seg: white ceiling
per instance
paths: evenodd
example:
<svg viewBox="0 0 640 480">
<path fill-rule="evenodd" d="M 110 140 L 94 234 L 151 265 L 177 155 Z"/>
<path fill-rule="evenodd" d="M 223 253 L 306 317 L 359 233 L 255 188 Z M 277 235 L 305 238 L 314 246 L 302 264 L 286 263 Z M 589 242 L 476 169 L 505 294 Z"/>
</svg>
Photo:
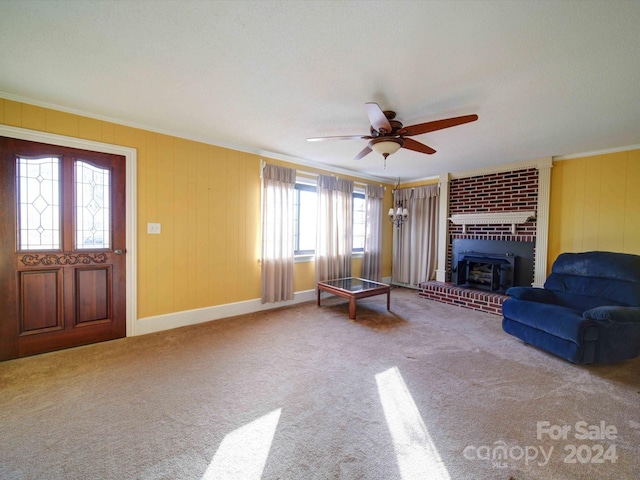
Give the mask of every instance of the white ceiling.
<svg viewBox="0 0 640 480">
<path fill-rule="evenodd" d="M 58 1 L 0 0 L 0 95 L 259 154 L 371 176 L 405 181 L 480 167 L 640 144 L 640 1 L 256 1 Z M 395 110 L 404 125 L 475 113 L 480 117 L 476 122 L 415 137 L 438 151 L 429 156 L 402 149 L 385 161 L 375 152 L 356 162 L 352 158 L 367 144 L 366 140 L 307 142 L 307 137 L 368 134 L 370 125 L 363 104 L 375 101 L 384 109 Z"/>
</svg>

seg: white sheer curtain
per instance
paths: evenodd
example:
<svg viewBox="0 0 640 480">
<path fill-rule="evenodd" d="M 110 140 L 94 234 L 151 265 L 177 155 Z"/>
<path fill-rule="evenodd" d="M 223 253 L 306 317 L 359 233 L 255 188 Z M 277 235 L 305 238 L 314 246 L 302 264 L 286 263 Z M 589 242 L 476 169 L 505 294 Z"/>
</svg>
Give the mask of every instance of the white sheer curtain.
<svg viewBox="0 0 640 480">
<path fill-rule="evenodd" d="M 316 281 L 321 281 L 351 276 L 351 269 L 353 236 L 352 227 L 354 182 L 329 176 L 319 175 L 317 185 L 317 237 L 315 257 L 315 265 Z"/>
<path fill-rule="evenodd" d="M 409 220 L 396 231 L 394 248 L 393 281 L 411 286 L 415 286 L 434 278 L 437 260 L 438 214 L 439 192 L 438 185 L 430 185 L 408 189 L 395 190 L 394 202 L 401 202 L 409 211 Z"/>
<path fill-rule="evenodd" d="M 375 281 L 381 281 L 382 277 L 382 235 L 383 207 L 384 187 L 373 185 L 365 185 L 365 205 L 366 211 L 364 252 L 362 268 L 362 277 L 368 279 Z"/>
<path fill-rule="evenodd" d="M 265 164 L 262 173 L 263 186 L 262 191 L 262 230 L 261 275 L 262 303 L 270 303 L 294 299 L 294 285 L 293 281 L 294 267 L 294 237 L 293 233 L 294 215 L 294 202 L 296 170 L 273 165 Z"/>
</svg>

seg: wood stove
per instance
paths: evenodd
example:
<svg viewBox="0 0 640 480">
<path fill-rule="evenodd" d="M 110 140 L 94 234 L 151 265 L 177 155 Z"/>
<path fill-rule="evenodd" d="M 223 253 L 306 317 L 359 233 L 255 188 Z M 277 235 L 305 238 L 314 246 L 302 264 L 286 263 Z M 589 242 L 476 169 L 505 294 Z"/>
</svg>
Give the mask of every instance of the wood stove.
<svg viewBox="0 0 640 480">
<path fill-rule="evenodd" d="M 480 289 L 498 293 L 502 293 L 512 286 L 531 286 L 533 281 L 534 259 L 534 242 L 511 241 L 480 239 L 453 239 L 451 257 L 451 280 L 454 285 Z M 471 270 L 468 262 L 460 268 L 459 263 L 466 257 L 477 257 L 471 260 Z M 473 268 L 477 260 L 482 260 L 480 268 Z M 491 277 L 491 282 L 487 283 L 487 277 Z M 500 280 L 495 280 L 494 276 L 499 276 Z M 470 277 L 468 272 L 473 272 Z"/>
<path fill-rule="evenodd" d="M 514 270 L 516 261 L 516 257 L 511 254 L 493 254 L 477 252 L 464 252 L 459 256 L 457 264 L 454 271 L 457 273 L 456 280 L 456 285 L 486 290 L 493 292 L 505 292 L 509 287 L 513 286 Z"/>
</svg>

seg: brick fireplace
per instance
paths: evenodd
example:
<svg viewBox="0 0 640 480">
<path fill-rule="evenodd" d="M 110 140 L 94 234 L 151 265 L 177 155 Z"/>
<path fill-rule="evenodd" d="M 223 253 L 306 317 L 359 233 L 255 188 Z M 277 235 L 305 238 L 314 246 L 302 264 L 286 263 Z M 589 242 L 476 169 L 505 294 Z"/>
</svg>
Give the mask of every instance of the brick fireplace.
<svg viewBox="0 0 640 480">
<path fill-rule="evenodd" d="M 500 244 L 510 251 L 521 243 L 532 246 L 531 260 L 527 261 L 533 264 L 522 279 L 516 279 L 516 285 L 541 286 L 546 275 L 547 232 L 551 158 L 517 164 L 507 165 L 497 171 L 487 172 L 475 171 L 456 175 L 448 174 L 441 177 L 439 258 L 436 281 L 425 282 L 419 286 L 419 296 L 430 299 L 500 315 L 502 302 L 506 297 L 500 293 L 455 285 L 457 261 L 453 250 L 456 243 L 478 241 L 480 245 L 496 242 L 491 249 L 491 256 L 499 252 Z M 506 257 L 514 253 L 505 250 Z"/>
</svg>

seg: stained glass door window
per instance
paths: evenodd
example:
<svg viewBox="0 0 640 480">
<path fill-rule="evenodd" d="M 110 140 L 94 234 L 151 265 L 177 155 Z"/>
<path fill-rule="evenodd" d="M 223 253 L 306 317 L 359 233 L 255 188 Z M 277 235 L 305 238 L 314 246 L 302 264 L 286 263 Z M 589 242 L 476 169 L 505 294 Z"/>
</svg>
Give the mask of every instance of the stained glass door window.
<svg viewBox="0 0 640 480">
<path fill-rule="evenodd" d="M 110 248 L 110 230 L 111 226 L 110 197 L 110 170 L 96 167 L 86 162 L 78 160 L 75 163 L 75 176 L 76 242 L 76 249 L 103 249 Z"/>
<path fill-rule="evenodd" d="M 18 176 L 17 180 L 18 192 L 18 211 L 19 223 L 18 240 L 19 250 L 59 250 L 61 242 L 60 215 L 60 159 L 56 157 L 37 158 L 17 157 Z"/>
</svg>

